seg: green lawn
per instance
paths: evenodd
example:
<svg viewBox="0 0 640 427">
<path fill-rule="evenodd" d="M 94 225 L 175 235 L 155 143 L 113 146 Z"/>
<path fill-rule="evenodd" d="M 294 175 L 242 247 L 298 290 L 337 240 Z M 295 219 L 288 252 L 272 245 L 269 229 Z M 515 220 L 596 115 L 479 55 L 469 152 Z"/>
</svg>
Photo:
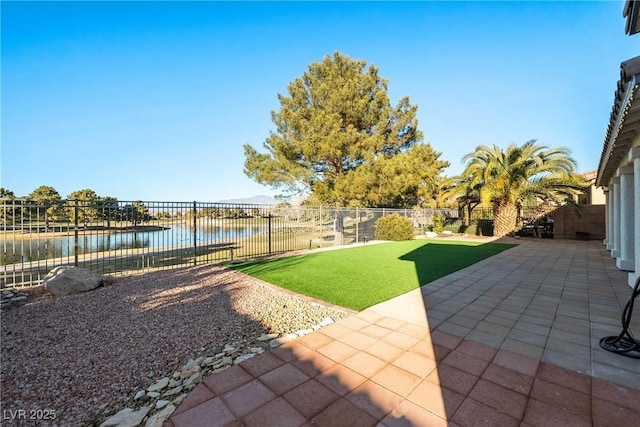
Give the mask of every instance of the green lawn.
<svg viewBox="0 0 640 427">
<path fill-rule="evenodd" d="M 412 240 L 412 241 L 384 243 L 269 260 L 256 261 L 231 265 L 229 267 L 286 289 L 358 311 L 421 286 L 514 246 L 509 244 L 467 242 L 448 240 Z"/>
</svg>

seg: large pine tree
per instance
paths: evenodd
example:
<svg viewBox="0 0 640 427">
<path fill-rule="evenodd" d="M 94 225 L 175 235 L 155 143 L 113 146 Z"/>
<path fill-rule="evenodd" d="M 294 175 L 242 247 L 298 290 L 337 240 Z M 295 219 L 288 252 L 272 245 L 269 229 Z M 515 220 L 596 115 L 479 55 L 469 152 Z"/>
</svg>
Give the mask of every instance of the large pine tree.
<svg viewBox="0 0 640 427">
<path fill-rule="evenodd" d="M 303 76 L 288 84 L 288 95 L 278 95 L 281 106 L 280 112 L 272 112 L 272 120 L 276 126 L 264 143 L 265 153 L 260 153 L 250 145 L 245 145 L 245 173 L 257 182 L 295 193 L 304 193 L 310 202 L 342 206 L 366 206 L 407 207 L 417 205 L 429 195 L 437 177 L 448 164 L 423 139 L 416 116 L 417 106 L 411 104 L 408 97 L 403 98 L 392 108 L 387 92 L 388 81 L 379 76 L 377 67 L 336 52 L 331 56 L 326 56 L 322 62 L 313 62 Z"/>
</svg>

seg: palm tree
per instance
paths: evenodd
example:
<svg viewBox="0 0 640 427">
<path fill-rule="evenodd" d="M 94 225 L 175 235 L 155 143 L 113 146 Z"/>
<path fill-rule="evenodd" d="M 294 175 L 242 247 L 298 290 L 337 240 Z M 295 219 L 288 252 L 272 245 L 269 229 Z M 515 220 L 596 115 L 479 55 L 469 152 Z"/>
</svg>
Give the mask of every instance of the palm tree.
<svg viewBox="0 0 640 427">
<path fill-rule="evenodd" d="M 519 210 L 526 203 L 532 204 L 542 202 L 560 203 L 567 202 L 572 203 L 572 197 L 584 191 L 586 187 L 585 179 L 575 172 L 576 163 L 566 148 L 551 148 L 537 144 L 535 140 L 531 140 L 520 146 L 511 143 L 505 151 L 498 147 L 478 146 L 474 152 L 463 157 L 466 167 L 461 177 L 468 189 L 478 189 L 481 205 L 493 208 L 494 218 L 494 235 L 503 236 L 516 230 Z"/>
</svg>

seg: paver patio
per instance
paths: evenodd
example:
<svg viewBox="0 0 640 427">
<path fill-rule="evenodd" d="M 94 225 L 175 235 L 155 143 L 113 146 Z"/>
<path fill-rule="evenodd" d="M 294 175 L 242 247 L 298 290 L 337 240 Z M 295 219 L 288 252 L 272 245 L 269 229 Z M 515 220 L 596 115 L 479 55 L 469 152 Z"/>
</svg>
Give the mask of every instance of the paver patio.
<svg viewBox="0 0 640 427">
<path fill-rule="evenodd" d="M 622 308 L 631 294 L 626 273 L 618 270 L 600 241 L 520 239 L 518 246 L 410 292 L 367 309 L 205 379 L 189 395 L 167 422 L 167 427 L 228 426 L 457 426 L 592 426 L 630 425 L 640 418 L 640 360 L 603 351 L 598 344 L 600 337 L 619 334 Z M 640 316 L 636 313 L 631 324 L 633 332 L 640 333 Z"/>
</svg>

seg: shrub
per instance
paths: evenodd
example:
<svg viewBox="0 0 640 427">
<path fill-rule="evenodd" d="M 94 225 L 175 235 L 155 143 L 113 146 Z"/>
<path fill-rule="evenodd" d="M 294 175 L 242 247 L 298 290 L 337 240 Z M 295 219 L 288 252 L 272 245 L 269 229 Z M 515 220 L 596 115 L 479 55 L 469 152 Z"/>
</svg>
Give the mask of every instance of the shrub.
<svg viewBox="0 0 640 427">
<path fill-rule="evenodd" d="M 411 221 L 406 217 L 395 214 L 387 215 L 381 218 L 376 221 L 376 231 L 375 235 L 377 240 L 390 240 L 394 241 L 411 240 L 414 238 L 414 233 Z"/>
<path fill-rule="evenodd" d="M 432 217 L 433 231 L 437 233 L 441 233 L 443 231 L 445 222 L 445 217 L 441 215 L 435 215 Z"/>
<path fill-rule="evenodd" d="M 443 227 L 443 231 L 450 231 L 454 233 L 460 233 L 460 229 L 462 226 L 458 223 L 455 223 L 451 224 L 447 224 Z"/>
<path fill-rule="evenodd" d="M 470 225 L 460 225 L 458 231 L 459 233 L 463 233 L 469 235 L 480 235 L 480 230 L 477 226 L 475 222 Z"/>
</svg>

